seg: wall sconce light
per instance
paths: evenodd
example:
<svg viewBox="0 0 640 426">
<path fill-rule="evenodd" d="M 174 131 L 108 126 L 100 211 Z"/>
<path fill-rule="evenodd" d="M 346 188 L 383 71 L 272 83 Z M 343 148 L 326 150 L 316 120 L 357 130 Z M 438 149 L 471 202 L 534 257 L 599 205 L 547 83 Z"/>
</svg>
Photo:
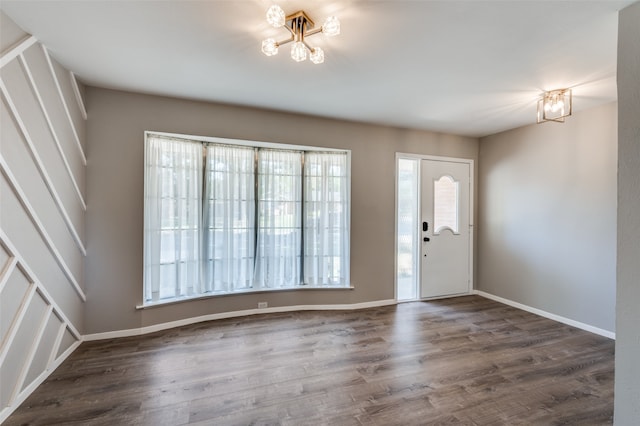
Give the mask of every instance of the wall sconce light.
<svg viewBox="0 0 640 426">
<path fill-rule="evenodd" d="M 305 12 L 301 10 L 286 16 L 283 10 L 280 6 L 274 5 L 268 9 L 266 16 L 267 22 L 276 29 L 282 27 L 289 31 L 291 37 L 281 41 L 277 41 L 271 38 L 266 39 L 262 41 L 262 51 L 265 55 L 270 56 L 277 55 L 279 46 L 292 42 L 291 57 L 294 61 L 299 62 L 306 60 L 308 52 L 311 61 L 315 64 L 319 64 L 324 62 L 324 51 L 319 47 L 312 47 L 306 42 L 305 38 L 321 32 L 328 36 L 334 36 L 340 34 L 340 21 L 334 16 L 327 18 L 321 28 L 314 29 L 315 25 L 313 21 Z"/>
<path fill-rule="evenodd" d="M 572 115 L 572 93 L 571 89 L 558 89 L 544 92 L 537 104 L 537 124 L 549 121 L 559 122 L 561 123 L 565 121 L 565 117 Z"/>
</svg>

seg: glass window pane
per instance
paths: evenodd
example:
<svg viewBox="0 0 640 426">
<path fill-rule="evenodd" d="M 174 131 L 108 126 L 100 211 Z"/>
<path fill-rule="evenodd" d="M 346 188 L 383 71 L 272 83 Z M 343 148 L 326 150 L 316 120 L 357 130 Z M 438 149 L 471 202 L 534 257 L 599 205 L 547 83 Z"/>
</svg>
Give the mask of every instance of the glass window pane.
<svg viewBox="0 0 640 426">
<path fill-rule="evenodd" d="M 396 255 L 397 273 L 397 300 L 417 299 L 418 257 L 418 180 L 419 160 L 409 159 L 398 159 L 397 192 L 397 251 Z"/>
<path fill-rule="evenodd" d="M 458 182 L 454 181 L 452 177 L 444 175 L 438 180 L 434 181 L 434 234 L 438 234 L 443 230 L 448 229 L 457 235 L 458 231 Z"/>
<path fill-rule="evenodd" d="M 145 301 L 179 297 L 192 293 L 198 286 L 200 281 L 198 264 L 200 257 L 200 243 L 199 226 L 202 208 L 202 145 L 198 142 L 161 137 L 149 136 L 145 144 L 144 215 L 144 258 L 145 266 L 144 287 Z"/>
<path fill-rule="evenodd" d="M 349 254 L 348 233 L 349 221 L 347 205 L 349 201 L 348 160 L 346 153 L 322 152 L 307 152 L 305 156 L 304 184 L 305 188 L 305 202 L 304 245 L 305 249 L 304 272 L 304 284 L 320 286 L 349 286 L 348 258 Z"/>
<path fill-rule="evenodd" d="M 207 157 L 205 175 L 209 177 L 205 183 L 206 191 L 204 234 L 206 251 L 204 292 L 232 292 L 239 288 L 246 288 L 253 271 L 255 224 L 254 226 L 255 204 L 254 194 L 255 180 L 253 172 L 255 161 L 255 150 L 250 147 L 240 147 L 212 144 L 207 147 Z"/>
<path fill-rule="evenodd" d="M 276 288 L 297 286 L 301 284 L 300 267 L 302 228 L 302 152 L 272 150 L 265 149 L 258 152 L 258 234 L 255 276 L 256 286 L 262 288 Z"/>
</svg>

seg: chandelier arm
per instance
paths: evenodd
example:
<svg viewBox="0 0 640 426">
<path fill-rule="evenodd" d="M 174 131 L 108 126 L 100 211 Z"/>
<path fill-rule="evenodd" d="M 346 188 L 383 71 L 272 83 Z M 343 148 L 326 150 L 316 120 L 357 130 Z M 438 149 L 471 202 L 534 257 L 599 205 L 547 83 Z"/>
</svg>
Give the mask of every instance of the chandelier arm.
<svg viewBox="0 0 640 426">
<path fill-rule="evenodd" d="M 295 39 L 293 35 L 291 35 L 290 38 L 280 41 L 276 42 L 276 45 L 279 46 L 292 42 Z"/>
<path fill-rule="evenodd" d="M 293 39 L 296 35 L 295 31 L 293 29 L 286 25 L 285 25 L 282 27 L 289 31 L 290 35 L 291 33 L 292 41 Z"/>
<path fill-rule="evenodd" d="M 311 36 L 322 32 L 322 27 L 314 29 L 305 32 L 305 37 Z"/>
<path fill-rule="evenodd" d="M 311 53 L 314 53 L 315 52 L 315 48 L 311 47 L 304 39 L 302 42 Z"/>
</svg>

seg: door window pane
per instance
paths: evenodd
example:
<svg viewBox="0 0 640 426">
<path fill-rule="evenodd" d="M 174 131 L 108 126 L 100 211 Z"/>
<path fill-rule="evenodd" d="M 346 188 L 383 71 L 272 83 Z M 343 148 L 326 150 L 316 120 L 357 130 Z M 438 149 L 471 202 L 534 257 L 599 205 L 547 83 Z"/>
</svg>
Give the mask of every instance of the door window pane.
<svg viewBox="0 0 640 426">
<path fill-rule="evenodd" d="M 452 177 L 445 175 L 438 180 L 434 181 L 434 234 L 438 234 L 445 229 L 449 229 L 455 234 L 459 234 L 458 225 L 458 197 L 459 193 L 458 189 L 459 183 L 455 181 Z"/>
</svg>

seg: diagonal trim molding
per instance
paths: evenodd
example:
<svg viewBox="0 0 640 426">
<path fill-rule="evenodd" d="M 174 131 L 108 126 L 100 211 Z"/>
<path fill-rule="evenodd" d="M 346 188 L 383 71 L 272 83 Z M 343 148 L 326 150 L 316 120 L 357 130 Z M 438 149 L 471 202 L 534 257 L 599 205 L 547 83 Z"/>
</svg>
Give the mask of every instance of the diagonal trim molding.
<svg viewBox="0 0 640 426">
<path fill-rule="evenodd" d="M 37 42 L 37 39 L 33 36 L 28 36 L 13 47 L 0 57 L 0 68 L 4 67 L 14 59 L 20 55 L 31 46 Z"/>
<path fill-rule="evenodd" d="M 52 297 L 35 274 L 28 266 L 21 255 L 5 233 L 0 228 L 0 244 L 5 250 L 9 256 L 8 267 L 4 267 L 0 273 L 0 281 L 5 282 L 14 270 L 19 269 L 30 284 L 26 292 L 16 314 L 12 320 L 5 339 L 0 346 L 0 366 L 3 363 L 15 338 L 29 306 L 34 297 L 40 297 L 48 307 L 40 320 L 40 324 L 29 349 L 29 353 L 25 354 L 25 358 L 16 382 L 12 383 L 13 387 L 7 407 L 0 407 L 0 423 L 4 422 L 15 409 L 79 346 L 82 341 L 82 336 Z M 37 378 L 22 388 L 34 359 L 35 352 L 43 338 L 44 328 L 48 320 L 54 314 L 60 321 L 60 327 L 57 332 L 56 338 L 50 350 L 47 365 Z M 62 354 L 58 355 L 63 336 L 67 330 L 76 341 L 69 346 Z"/>
<path fill-rule="evenodd" d="M 86 295 L 62 256 L 33 208 L 2 155 L 0 153 L 0 172 L 7 178 L 7 182 L 10 186 L 30 219 L 35 226 L 36 230 L 41 237 L 57 263 L 81 299 L 86 303 Z"/>
<path fill-rule="evenodd" d="M 88 118 L 84 100 L 80 92 L 79 85 L 76 75 L 73 72 L 69 71 L 70 76 L 73 90 L 82 116 L 85 121 Z"/>
<path fill-rule="evenodd" d="M 54 80 L 55 84 L 57 90 L 70 125 L 73 133 L 75 142 L 78 149 L 81 155 L 83 165 L 87 166 L 87 161 L 85 153 L 83 148 L 76 128 L 70 113 L 69 107 L 63 93 L 61 85 L 57 75 L 50 55 L 48 50 L 45 45 L 41 44 L 50 72 Z"/>
<path fill-rule="evenodd" d="M 29 150 L 31 156 L 35 163 L 36 167 L 44 182 L 47 189 L 52 197 L 66 224 L 71 230 L 72 235 L 77 233 L 65 207 L 48 172 L 29 132 L 25 123 L 22 119 L 20 114 L 7 87 L 0 76 L 0 91 L 4 97 L 11 113 Z M 82 244 L 78 247 L 85 255 L 84 245 Z"/>
<path fill-rule="evenodd" d="M 86 203 L 71 168 L 66 155 L 61 145 L 59 138 L 45 106 L 39 90 L 25 56 L 21 54 L 19 56 L 19 60 L 25 72 L 27 78 L 32 88 L 51 134 L 59 154 L 62 160 L 68 175 L 74 187 L 76 193 L 83 209 L 86 211 Z M 86 256 L 86 250 L 81 239 L 67 215 L 65 215 L 65 221 L 84 256 Z"/>
</svg>

